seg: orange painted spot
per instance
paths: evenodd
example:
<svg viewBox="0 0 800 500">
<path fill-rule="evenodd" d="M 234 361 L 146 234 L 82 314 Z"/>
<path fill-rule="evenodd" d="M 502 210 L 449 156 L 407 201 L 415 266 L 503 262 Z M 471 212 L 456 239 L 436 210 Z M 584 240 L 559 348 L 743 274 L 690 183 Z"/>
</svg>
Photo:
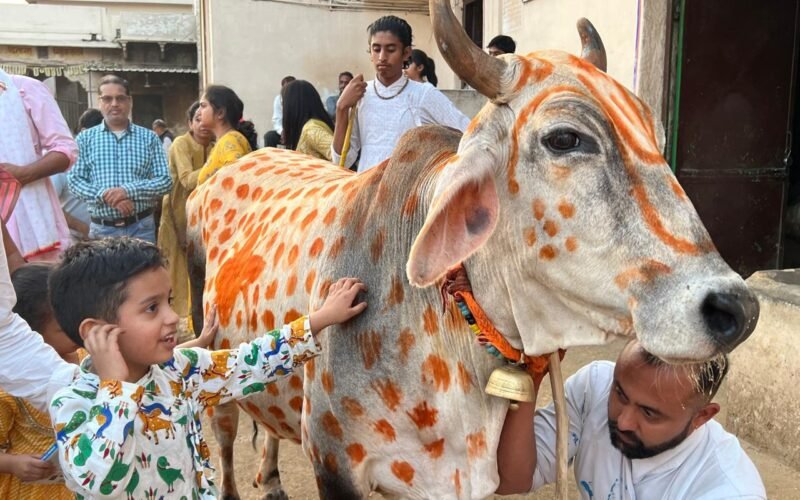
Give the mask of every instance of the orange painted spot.
<svg viewBox="0 0 800 500">
<path fill-rule="evenodd" d="M 387 305 L 391 307 L 402 303 L 404 299 L 404 288 L 402 278 L 395 274 L 392 278 L 392 282 L 387 301 Z"/>
<path fill-rule="evenodd" d="M 473 385 L 475 385 L 473 381 L 472 376 L 460 360 L 457 365 L 458 377 L 458 383 L 464 392 L 464 393 L 468 393 Z"/>
<path fill-rule="evenodd" d="M 258 418 L 262 418 L 260 408 L 251 401 L 246 401 L 245 405 L 248 410 L 249 410 L 251 414 L 257 416 Z"/>
<path fill-rule="evenodd" d="M 294 208 L 290 215 L 289 220 L 290 223 L 294 223 L 301 211 L 302 207 L 298 206 L 299 207 Z"/>
<path fill-rule="evenodd" d="M 366 451 L 363 445 L 357 443 L 353 443 L 346 448 L 346 452 L 350 458 L 353 465 L 357 465 L 363 461 L 366 456 Z"/>
<path fill-rule="evenodd" d="M 321 378 L 324 391 L 329 394 L 333 392 L 334 388 L 334 380 L 332 374 L 327 370 L 323 370 Z"/>
<path fill-rule="evenodd" d="M 536 231 L 534 227 L 529 227 L 523 230 L 523 234 L 525 242 L 527 246 L 531 247 L 535 244 L 537 240 Z"/>
<path fill-rule="evenodd" d="M 402 399 L 402 391 L 390 379 L 385 379 L 383 380 L 374 380 L 371 384 L 371 386 L 375 392 L 379 395 L 385 406 L 391 411 L 395 411 L 400 404 Z"/>
<path fill-rule="evenodd" d="M 337 211 L 336 207 L 331 207 L 326 214 L 323 220 L 323 223 L 327 226 L 331 225 L 335 220 L 336 215 Z"/>
<path fill-rule="evenodd" d="M 321 283 L 320 287 L 319 296 L 322 299 L 326 298 L 330 287 L 333 283 L 331 279 L 326 279 Z"/>
<path fill-rule="evenodd" d="M 408 486 L 412 486 L 412 482 L 415 474 L 415 470 L 412 465 L 407 462 L 403 461 L 394 461 L 391 466 L 392 473 L 400 480 L 407 484 Z"/>
<path fill-rule="evenodd" d="M 278 209 L 273 216 L 271 220 L 274 222 L 281 218 L 286 211 L 286 207 L 284 206 L 279 209 Z"/>
<path fill-rule="evenodd" d="M 215 260 L 218 255 L 219 251 L 219 249 L 218 247 L 214 247 L 210 250 L 209 255 L 209 260 Z"/>
<path fill-rule="evenodd" d="M 440 439 L 424 445 L 425 450 L 432 459 L 437 459 L 441 457 L 443 453 L 444 449 L 444 445 L 445 441 L 444 438 L 440 438 Z"/>
<path fill-rule="evenodd" d="M 295 412 L 300 413 L 302 409 L 303 404 L 303 400 L 301 396 L 296 396 L 289 401 L 289 405 Z"/>
<path fill-rule="evenodd" d="M 365 412 L 361 404 L 356 400 L 352 398 L 348 397 L 343 397 L 341 400 L 341 404 L 343 409 L 347 415 L 351 418 L 357 418 L 363 416 Z"/>
<path fill-rule="evenodd" d="M 565 201 L 561 201 L 558 205 L 557 208 L 559 212 L 563 218 L 568 219 L 573 217 L 575 212 L 575 208 L 573 204 Z"/>
<path fill-rule="evenodd" d="M 292 389 L 298 391 L 302 391 L 303 387 L 303 382 L 300 376 L 296 375 L 292 375 L 289 379 L 289 384 Z"/>
<path fill-rule="evenodd" d="M 332 412 L 328 411 L 323 414 L 321 421 L 322 426 L 326 433 L 335 438 L 341 440 L 343 432 L 338 420 Z"/>
<path fill-rule="evenodd" d="M 271 414 L 275 418 L 278 420 L 285 420 L 285 414 L 282 409 L 278 407 L 273 405 L 273 406 L 268 407 L 267 412 Z"/>
<path fill-rule="evenodd" d="M 313 381 L 315 376 L 315 359 L 312 359 L 306 362 L 304 366 L 304 373 L 305 379 L 310 380 L 308 381 Z"/>
<path fill-rule="evenodd" d="M 247 288 L 258 280 L 266 265 L 265 261 L 253 252 L 258 239 L 256 234 L 248 238 L 239 250 L 229 259 L 221 265 L 215 279 L 216 299 L 219 313 L 220 323 L 223 327 L 228 326 L 236 299 L 240 293 L 244 293 Z"/>
<path fill-rule="evenodd" d="M 212 199 L 209 205 L 211 213 L 212 212 L 213 213 L 219 210 L 223 205 L 222 201 L 219 199 L 216 198 Z"/>
<path fill-rule="evenodd" d="M 542 200 L 537 198 L 533 200 L 533 210 L 534 216 L 537 220 L 541 220 L 544 216 L 545 210 L 546 209 L 545 204 Z"/>
<path fill-rule="evenodd" d="M 286 189 L 279 191 L 281 192 L 276 193 L 275 198 L 277 199 L 281 199 L 283 198 L 291 191 L 290 188 L 286 188 Z"/>
<path fill-rule="evenodd" d="M 232 208 L 228 210 L 227 210 L 224 216 L 224 221 L 226 225 L 230 225 L 237 213 L 237 209 Z"/>
<path fill-rule="evenodd" d="M 558 251 L 554 246 L 550 245 L 544 245 L 540 250 L 539 257 L 544 260 L 551 260 L 557 257 Z"/>
<path fill-rule="evenodd" d="M 469 434 L 466 436 L 467 450 L 469 459 L 474 459 L 479 457 L 486 453 L 487 447 L 483 428 L 481 430 L 475 433 Z"/>
<path fill-rule="evenodd" d="M 328 472 L 335 475 L 338 471 L 338 467 L 337 463 L 336 458 L 332 453 L 326 453 L 324 460 L 324 466 Z"/>
<path fill-rule="evenodd" d="M 460 498 L 461 496 L 462 489 L 460 477 L 460 473 L 459 469 L 456 469 L 454 474 L 453 477 L 454 487 L 456 494 L 457 498 Z"/>
<path fill-rule="evenodd" d="M 428 305 L 425 310 L 423 314 L 423 327 L 425 332 L 430 336 L 438 333 L 439 329 L 438 320 L 436 314 L 431 305 Z"/>
<path fill-rule="evenodd" d="M 554 220 L 548 219 L 544 222 L 543 229 L 548 236 L 553 237 L 557 234 L 559 229 L 557 224 Z"/>
<path fill-rule="evenodd" d="M 322 196 L 323 198 L 327 197 L 334 191 L 339 187 L 337 183 L 332 183 L 330 186 L 323 191 Z"/>
<path fill-rule="evenodd" d="M 263 191 L 263 190 L 260 186 L 255 189 L 254 189 L 251 195 L 251 200 L 255 201 L 256 200 L 262 195 Z"/>
<path fill-rule="evenodd" d="M 687 196 L 681 185 L 678 182 L 671 174 L 668 178 L 669 183 L 672 190 L 675 195 L 682 200 L 687 200 Z"/>
<path fill-rule="evenodd" d="M 275 298 L 278 286 L 278 284 L 277 279 L 275 279 L 266 287 L 265 298 L 266 300 L 270 300 Z"/>
<path fill-rule="evenodd" d="M 266 389 L 269 394 L 276 397 L 279 396 L 280 392 L 278 386 L 274 383 L 269 383 L 271 384 L 267 384 Z"/>
<path fill-rule="evenodd" d="M 406 364 L 408 359 L 409 352 L 415 343 L 415 338 L 413 334 L 409 328 L 404 328 L 400 333 L 398 337 L 397 343 L 399 348 L 400 356 L 400 360 L 402 364 Z"/>
<path fill-rule="evenodd" d="M 222 350 L 225 350 L 230 349 L 230 345 L 231 345 L 230 339 L 226 338 L 223 338 L 220 343 L 218 348 Z"/>
<path fill-rule="evenodd" d="M 295 320 L 299 318 L 303 315 L 300 312 L 295 309 L 292 308 L 285 314 L 284 319 L 284 324 L 288 324 Z"/>
<path fill-rule="evenodd" d="M 324 247 L 324 239 L 317 237 L 309 248 L 309 257 L 315 258 L 319 256 L 322 251 Z"/>
<path fill-rule="evenodd" d="M 381 227 L 377 232 L 373 241 L 371 245 L 371 258 L 373 263 L 377 263 L 382 255 L 384 244 L 385 236 L 384 231 Z"/>
<path fill-rule="evenodd" d="M 304 188 L 300 188 L 296 190 L 286 199 L 289 200 L 293 200 L 297 198 L 304 190 Z"/>
<path fill-rule="evenodd" d="M 343 236 L 339 236 L 331 246 L 328 254 L 331 259 L 336 259 L 341 252 L 344 246 L 345 242 L 345 238 Z"/>
<path fill-rule="evenodd" d="M 430 354 L 422 365 L 422 371 L 421 378 L 423 383 L 433 386 L 438 391 L 446 392 L 449 388 L 450 384 L 450 374 L 448 365 L 446 361 L 437 355 Z"/>
<path fill-rule="evenodd" d="M 250 315 L 249 324 L 250 331 L 253 332 L 257 330 L 258 324 L 258 317 L 257 312 L 256 310 L 252 310 Z"/>
<path fill-rule="evenodd" d="M 394 442 L 396 439 L 396 433 L 394 428 L 385 418 L 380 420 L 376 421 L 373 428 L 377 433 L 381 435 L 384 440 L 388 442 Z"/>
<path fill-rule="evenodd" d="M 243 184 L 239 186 L 238 186 L 236 190 L 237 198 L 238 196 L 241 200 L 247 197 L 249 193 L 249 185 L 247 184 Z"/>
<path fill-rule="evenodd" d="M 307 275 L 305 281 L 305 290 L 307 294 L 311 294 L 316 277 L 316 271 L 312 268 Z"/>
<path fill-rule="evenodd" d="M 418 201 L 418 195 L 415 193 L 411 193 L 404 203 L 402 210 L 402 214 L 407 217 L 413 216 L 416 213 Z"/>
<path fill-rule="evenodd" d="M 225 228 L 219 235 L 219 244 L 223 244 L 231 238 L 233 234 L 233 231 L 229 228 Z"/>
<path fill-rule="evenodd" d="M 316 209 L 315 209 L 305 216 L 301 222 L 300 226 L 301 230 L 306 230 L 316 217 L 318 213 Z"/>
<path fill-rule="evenodd" d="M 299 253 L 299 249 L 298 245 L 293 245 L 289 251 L 288 255 L 287 256 L 287 263 L 289 267 L 293 267 L 297 261 L 297 260 Z"/>
<path fill-rule="evenodd" d="M 232 177 L 227 177 L 222 181 L 221 185 L 224 189 L 228 190 L 232 189 L 234 185 L 234 181 Z"/>
<path fill-rule="evenodd" d="M 285 247 L 284 243 L 280 243 L 278 247 L 276 248 L 273 259 L 273 267 L 278 267 L 278 263 L 284 251 Z"/>
<path fill-rule="evenodd" d="M 622 290 L 626 289 L 632 282 L 639 282 L 643 284 L 648 284 L 654 281 L 657 277 L 671 273 L 671 268 L 665 264 L 652 259 L 645 261 L 642 265 L 631 268 L 617 275 L 614 280 L 616 285 Z"/>
<path fill-rule="evenodd" d="M 357 334 L 357 341 L 364 365 L 364 368 L 368 370 L 372 368 L 376 362 L 380 359 L 381 341 L 380 335 L 374 331 L 368 331 Z"/>
<path fill-rule="evenodd" d="M 304 411 L 306 415 L 310 415 L 312 411 L 311 406 L 311 400 L 304 396 L 303 407 Z M 308 366 L 308 363 L 306 363 L 306 366 Z"/>
<path fill-rule="evenodd" d="M 573 236 L 571 236 L 566 238 L 565 243 L 565 248 L 570 252 L 574 252 L 577 248 L 578 244 L 577 243 L 577 239 Z"/>
<path fill-rule="evenodd" d="M 415 406 L 411 412 L 406 412 L 407 414 L 419 429 L 429 428 L 435 425 L 438 419 L 438 410 L 434 408 L 429 407 L 427 401 L 424 401 Z"/>
</svg>

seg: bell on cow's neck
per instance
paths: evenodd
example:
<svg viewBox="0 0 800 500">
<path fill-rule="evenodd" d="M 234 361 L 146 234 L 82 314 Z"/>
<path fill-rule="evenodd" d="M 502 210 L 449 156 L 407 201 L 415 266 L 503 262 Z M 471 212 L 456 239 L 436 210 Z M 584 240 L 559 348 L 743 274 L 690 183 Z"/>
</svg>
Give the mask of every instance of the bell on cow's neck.
<svg viewBox="0 0 800 500">
<path fill-rule="evenodd" d="M 485 389 L 485 392 L 490 395 L 505 398 L 511 400 L 511 409 L 515 411 L 518 407 L 517 401 L 530 402 L 534 400 L 535 394 L 533 381 L 530 375 L 522 368 L 508 365 L 495 369 L 490 376 Z"/>
</svg>

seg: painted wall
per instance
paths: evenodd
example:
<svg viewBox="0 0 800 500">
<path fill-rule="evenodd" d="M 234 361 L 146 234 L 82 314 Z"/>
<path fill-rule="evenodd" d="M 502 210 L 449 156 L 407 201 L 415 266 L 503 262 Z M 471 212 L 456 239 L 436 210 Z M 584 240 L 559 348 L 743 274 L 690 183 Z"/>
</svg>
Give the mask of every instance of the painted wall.
<svg viewBox="0 0 800 500">
<path fill-rule="evenodd" d="M 310 81 L 321 94 L 323 101 L 330 95 L 338 93 L 337 78 L 339 72 L 348 70 L 356 74 L 362 71 L 369 80 L 374 77 L 368 55 L 367 26 L 385 13 L 377 12 L 332 12 L 324 8 L 260 1 L 236 2 L 233 9 L 229 0 L 210 0 L 209 5 L 209 44 L 212 60 L 208 82 L 231 86 L 245 103 L 245 116 L 254 121 L 260 137 L 271 128 L 273 98 L 280 92 L 280 81 L 286 74 Z M 455 78 L 438 52 L 433 38 L 428 15 L 395 13 L 409 22 L 413 28 L 415 46 L 427 52 L 435 60 L 441 88 L 454 88 Z"/>
<path fill-rule="evenodd" d="M 633 90 L 635 58 L 637 14 L 637 0 L 530 0 L 524 3 L 519 0 L 484 0 L 484 43 L 499 34 L 509 35 L 516 40 L 518 53 L 524 54 L 543 49 L 557 49 L 580 55 L 581 46 L 575 25 L 579 18 L 585 17 L 592 22 L 600 34 L 606 48 L 609 73 L 627 87 Z"/>
</svg>

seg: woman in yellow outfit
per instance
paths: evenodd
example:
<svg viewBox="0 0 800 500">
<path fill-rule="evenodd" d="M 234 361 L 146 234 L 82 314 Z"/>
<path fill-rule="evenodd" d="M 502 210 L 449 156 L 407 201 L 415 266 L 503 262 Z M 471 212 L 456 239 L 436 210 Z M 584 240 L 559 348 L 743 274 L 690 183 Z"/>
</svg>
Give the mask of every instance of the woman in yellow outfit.
<svg viewBox="0 0 800 500">
<path fill-rule="evenodd" d="M 43 461 L 39 458 L 54 444 L 54 436 L 49 415 L 37 409 L 23 399 L 14 397 L 0 390 L 0 474 L 0 499 L 50 500 L 75 499 L 74 495 L 65 485 L 57 461 Z M 54 317 L 47 298 L 48 292 L 47 282 L 53 263 L 41 263 L 24 264 L 12 273 L 11 280 L 18 299 L 13 311 L 21 317 L 66 361 L 76 363 L 78 359 L 76 352 L 78 348 L 60 328 Z"/>
<path fill-rule="evenodd" d="M 323 106 L 320 96 L 312 84 L 303 80 L 296 80 L 284 86 L 282 91 L 283 113 L 283 127 L 287 149 L 293 149 L 299 152 L 330 161 L 331 157 L 331 145 L 333 138 L 333 122 Z"/>
<path fill-rule="evenodd" d="M 257 135 L 252 122 L 242 120 L 244 104 L 232 89 L 219 85 L 213 85 L 208 87 L 201 99 L 199 112 L 201 125 L 211 130 L 216 138 L 216 143 L 206 163 L 199 173 L 198 181 L 201 185 L 222 167 L 237 160 L 257 148 Z"/>
<path fill-rule="evenodd" d="M 198 184 L 198 176 L 210 153 L 212 136 L 211 130 L 202 126 L 198 112 L 200 105 L 199 101 L 192 104 L 187 113 L 189 132 L 175 139 L 169 151 L 169 168 L 173 183 L 172 191 L 164 196 L 161 223 L 159 227 L 158 242 L 167 259 L 173 290 L 173 309 L 182 318 L 186 318 L 190 315 L 189 304 L 188 266 L 186 252 L 186 227 L 187 223 L 185 206 L 188 197 Z"/>
</svg>

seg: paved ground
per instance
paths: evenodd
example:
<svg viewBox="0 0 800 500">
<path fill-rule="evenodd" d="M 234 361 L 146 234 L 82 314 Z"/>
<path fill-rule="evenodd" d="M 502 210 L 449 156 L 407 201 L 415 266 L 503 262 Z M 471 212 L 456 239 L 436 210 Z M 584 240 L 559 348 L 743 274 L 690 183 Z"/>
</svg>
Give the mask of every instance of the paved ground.
<svg viewBox="0 0 800 500">
<path fill-rule="evenodd" d="M 800 500 L 800 472 L 788 467 L 745 441 L 743 445 L 758 468 L 766 485 L 769 498 L 780 500 Z M 315 481 L 311 467 L 303 455 L 300 446 L 287 443 L 282 446 L 280 457 L 280 469 L 284 487 L 290 498 L 299 500 L 317 498 Z M 261 499 L 261 495 L 250 484 L 256 473 L 260 460 L 260 451 L 254 451 L 250 445 L 251 431 L 251 419 L 244 417 L 240 419 L 239 431 L 235 452 L 235 460 L 240 496 L 245 500 Z M 614 359 L 622 344 L 618 342 L 605 347 L 586 348 L 570 350 L 563 364 L 565 378 L 585 364 L 596 359 Z M 552 487 L 546 487 L 535 494 L 520 496 L 495 497 L 513 499 L 552 499 Z M 539 400 L 543 405 L 550 401 L 549 387 L 546 380 Z M 213 454 L 217 451 L 210 425 L 206 424 L 207 435 Z M 571 498 L 578 498 L 577 489 L 573 489 Z M 724 409 L 724 394 L 721 394 L 719 400 Z M 371 498 L 378 500 L 383 496 L 375 494 Z M 724 423 L 724 414 L 720 421 Z"/>
</svg>

